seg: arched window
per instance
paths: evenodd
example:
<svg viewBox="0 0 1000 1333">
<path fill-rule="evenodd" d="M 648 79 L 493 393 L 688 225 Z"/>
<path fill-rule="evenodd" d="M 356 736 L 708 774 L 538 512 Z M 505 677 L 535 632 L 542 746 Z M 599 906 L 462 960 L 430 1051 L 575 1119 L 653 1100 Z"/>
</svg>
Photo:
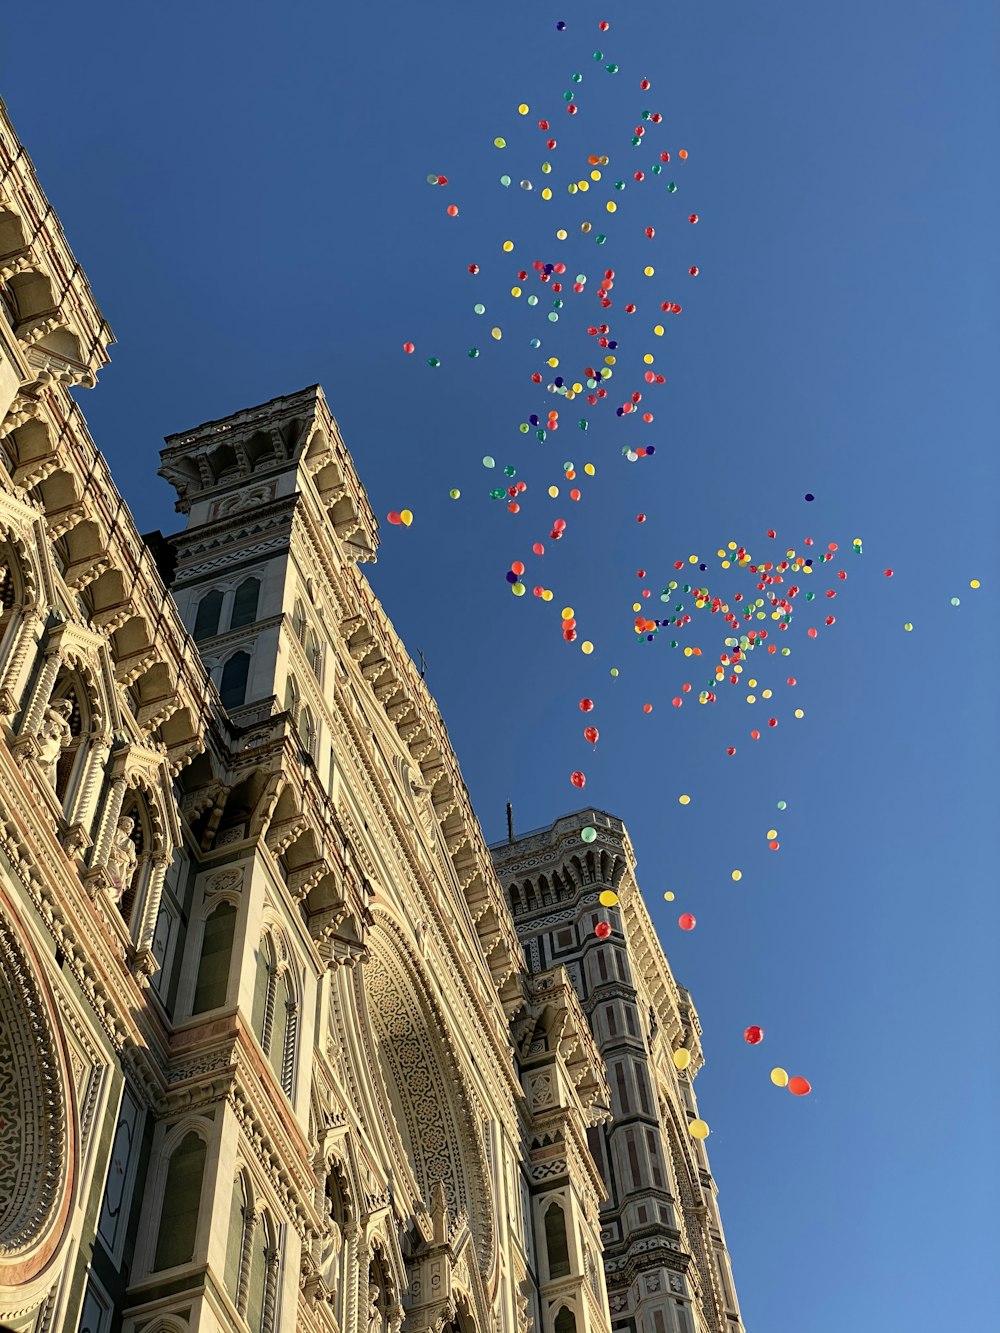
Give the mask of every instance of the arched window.
<svg viewBox="0 0 1000 1333">
<path fill-rule="evenodd" d="M 168 1167 L 159 1224 L 153 1269 L 158 1271 L 190 1262 L 194 1256 L 202 1186 L 207 1151 L 205 1143 L 197 1133 L 190 1131 L 175 1148 Z"/>
<path fill-rule="evenodd" d="M 306 707 L 301 710 L 298 721 L 298 733 L 303 747 L 311 756 L 315 757 L 316 731 L 315 719 L 311 710 Z"/>
<path fill-rule="evenodd" d="M 258 946 L 255 963 L 255 982 L 251 1020 L 251 1025 L 261 1047 L 286 1095 L 291 1095 L 294 1067 L 297 1026 L 297 1006 L 291 985 L 287 967 L 278 965 L 271 937 L 264 936 Z"/>
<path fill-rule="evenodd" d="M 275 1249 L 272 1227 L 269 1216 L 265 1213 L 258 1219 L 250 1245 L 249 1264 L 245 1318 L 253 1333 L 267 1333 L 270 1327 L 269 1310 L 269 1274 Z"/>
<path fill-rule="evenodd" d="M 558 1203 L 551 1203 L 544 1214 L 545 1235 L 549 1277 L 553 1279 L 569 1274 L 570 1268 L 564 1211 Z"/>
<path fill-rule="evenodd" d="M 192 1014 L 198 1014 L 225 1005 L 228 988 L 229 971 L 237 911 L 234 905 L 224 902 L 215 907 L 206 919 L 192 1010 Z"/>
<path fill-rule="evenodd" d="M 230 625 L 231 629 L 254 623 L 257 617 L 258 603 L 260 587 L 260 580 L 252 576 L 244 581 L 236 588 Z"/>
<path fill-rule="evenodd" d="M 575 1316 L 566 1306 L 562 1306 L 556 1316 L 553 1327 L 555 1333 L 576 1333 L 576 1321 Z"/>
<path fill-rule="evenodd" d="M 293 676 L 289 676 L 286 681 L 284 701 L 284 707 L 285 711 L 290 713 L 293 719 L 297 719 L 299 709 L 300 693 L 296 682 Z"/>
<path fill-rule="evenodd" d="M 198 605 L 193 633 L 194 640 L 199 641 L 217 634 L 219 629 L 219 623 L 223 601 L 223 592 L 213 589 L 202 598 Z"/>
<path fill-rule="evenodd" d="M 239 708 L 245 701 L 250 662 L 250 655 L 240 650 L 227 660 L 224 666 L 221 679 L 220 693 L 222 705 L 228 709 Z"/>
<path fill-rule="evenodd" d="M 304 606 L 301 600 L 297 599 L 294 604 L 292 618 L 292 626 L 294 634 L 300 643 L 304 643 L 306 622 L 306 615 Z"/>
<path fill-rule="evenodd" d="M 322 657 L 322 651 L 319 636 L 311 628 L 306 632 L 305 651 L 311 668 L 318 681 L 321 681 Z"/>
<path fill-rule="evenodd" d="M 226 1289 L 234 1303 L 239 1305 L 240 1295 L 240 1283 L 247 1237 L 251 1222 L 252 1206 L 246 1176 L 240 1171 L 234 1181 L 231 1203 L 224 1280 Z"/>
</svg>

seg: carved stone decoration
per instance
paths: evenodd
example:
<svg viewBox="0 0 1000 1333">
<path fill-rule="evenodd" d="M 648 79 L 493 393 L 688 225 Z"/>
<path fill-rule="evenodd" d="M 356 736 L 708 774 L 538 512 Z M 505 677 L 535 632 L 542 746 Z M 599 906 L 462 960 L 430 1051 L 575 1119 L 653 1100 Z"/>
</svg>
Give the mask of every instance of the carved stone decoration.
<svg viewBox="0 0 1000 1333">
<path fill-rule="evenodd" d="M 117 827 L 108 856 L 107 865 L 108 877 L 112 886 L 110 892 L 115 902 L 120 902 L 123 895 L 130 886 L 136 869 L 138 855 L 132 836 L 135 826 L 135 820 L 129 816 L 122 816 L 117 823 Z"/>
<path fill-rule="evenodd" d="M 18 1282 L 45 1263 L 61 1237 L 55 1220 L 67 1210 L 66 1178 L 73 1156 L 68 1124 L 72 1115 L 63 1081 L 64 1062 L 40 986 L 10 924 L 0 914 L 0 1287 Z"/>
<path fill-rule="evenodd" d="M 62 699 L 46 707 L 37 735 L 37 759 L 46 781 L 55 789 L 58 763 L 62 750 L 72 743 L 73 738 L 69 720 L 72 712 L 72 700 Z"/>
</svg>

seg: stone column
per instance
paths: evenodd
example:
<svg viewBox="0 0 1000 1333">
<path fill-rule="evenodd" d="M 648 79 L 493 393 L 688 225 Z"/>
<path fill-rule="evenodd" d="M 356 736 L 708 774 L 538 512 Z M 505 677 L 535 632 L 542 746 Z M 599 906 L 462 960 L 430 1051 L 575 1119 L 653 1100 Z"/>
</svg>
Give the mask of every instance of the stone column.
<svg viewBox="0 0 1000 1333">
<path fill-rule="evenodd" d="M 67 822 L 71 825 L 80 825 L 85 827 L 92 823 L 99 784 L 103 780 L 104 768 L 112 746 L 112 736 L 106 733 L 91 734 L 88 744 L 88 751 L 77 792 L 73 800 L 72 807 L 67 817 Z"/>
<path fill-rule="evenodd" d="M 43 616 L 36 610 L 26 613 L 17 629 L 14 641 L 0 679 L 0 711 L 4 717 L 11 719 L 16 712 L 19 693 L 18 687 L 29 650 L 36 642 L 36 633 L 43 625 Z"/>
<path fill-rule="evenodd" d="M 63 659 L 58 649 L 53 649 L 47 653 L 35 684 L 29 704 L 26 709 L 20 730 L 22 735 L 35 735 L 40 727 L 44 711 L 50 700 L 59 672 L 63 665 Z"/>
<path fill-rule="evenodd" d="M 242 1243 L 236 1304 L 240 1315 L 245 1318 L 248 1306 L 250 1272 L 253 1246 L 255 1233 L 258 1222 L 258 1213 L 252 1210 L 246 1218 Z"/>
<path fill-rule="evenodd" d="M 161 852 L 152 858 L 152 868 L 148 876 L 143 903 L 141 904 L 142 920 L 138 934 L 135 959 L 137 969 L 147 976 L 151 975 L 157 968 L 152 952 L 152 948 L 161 897 L 166 873 L 170 863 L 170 858 Z"/>
<path fill-rule="evenodd" d="M 113 780 L 101 818 L 99 830 L 96 837 L 91 862 L 92 868 L 106 865 L 111 843 L 121 812 L 127 788 L 127 781 L 122 775 Z"/>
</svg>

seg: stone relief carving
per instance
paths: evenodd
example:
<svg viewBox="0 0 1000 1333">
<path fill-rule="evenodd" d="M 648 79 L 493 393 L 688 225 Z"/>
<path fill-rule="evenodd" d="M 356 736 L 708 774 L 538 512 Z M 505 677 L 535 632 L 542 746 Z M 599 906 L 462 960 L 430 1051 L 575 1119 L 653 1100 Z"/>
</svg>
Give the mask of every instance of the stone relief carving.
<svg viewBox="0 0 1000 1333">
<path fill-rule="evenodd" d="M 138 855 L 132 836 L 135 825 L 134 819 L 129 816 L 122 816 L 117 823 L 117 828 L 107 860 L 107 871 L 112 886 L 111 895 L 115 902 L 120 902 L 123 895 L 129 887 L 137 865 Z"/>
<path fill-rule="evenodd" d="M 62 699 L 46 707 L 37 735 L 38 747 L 37 755 L 39 764 L 48 783 L 55 789 L 58 763 L 62 750 L 72 743 L 73 738 L 69 720 L 72 712 L 72 700 Z"/>
</svg>

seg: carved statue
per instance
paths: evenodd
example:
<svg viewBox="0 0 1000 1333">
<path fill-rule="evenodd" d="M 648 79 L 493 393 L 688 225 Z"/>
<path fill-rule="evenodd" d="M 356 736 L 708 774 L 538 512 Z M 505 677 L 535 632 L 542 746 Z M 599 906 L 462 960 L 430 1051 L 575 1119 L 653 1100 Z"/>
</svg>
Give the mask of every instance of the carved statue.
<svg viewBox="0 0 1000 1333">
<path fill-rule="evenodd" d="M 127 815 L 118 819 L 117 828 L 108 856 L 107 869 L 114 888 L 114 900 L 119 902 L 131 883 L 138 859 L 136 848 L 131 836 L 135 825 L 135 820 Z"/>
<path fill-rule="evenodd" d="M 72 713 L 73 705 L 71 699 L 61 699 L 46 707 L 37 735 L 38 747 L 38 762 L 48 783 L 55 789 L 58 763 L 62 750 L 72 743 L 73 737 L 69 720 Z"/>
<path fill-rule="evenodd" d="M 369 1309 L 368 1320 L 368 1333 L 382 1333 L 383 1327 L 382 1315 L 379 1309 L 378 1303 L 380 1295 L 380 1287 L 374 1283 L 369 1283 L 368 1292 Z"/>
</svg>

